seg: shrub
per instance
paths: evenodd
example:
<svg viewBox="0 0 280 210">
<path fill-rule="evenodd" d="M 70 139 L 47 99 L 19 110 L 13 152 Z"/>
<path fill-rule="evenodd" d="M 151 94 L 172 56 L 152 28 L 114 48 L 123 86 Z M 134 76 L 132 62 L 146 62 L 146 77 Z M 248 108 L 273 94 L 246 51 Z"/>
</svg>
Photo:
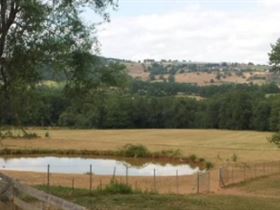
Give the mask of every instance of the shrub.
<svg viewBox="0 0 280 210">
<path fill-rule="evenodd" d="M 50 138 L 50 135 L 48 131 L 45 133 L 45 137 L 47 138 Z"/>
<path fill-rule="evenodd" d="M 236 162 L 238 158 L 238 157 L 235 153 L 231 156 L 233 157 L 231 158 L 233 162 Z"/>
<path fill-rule="evenodd" d="M 161 150 L 163 151 L 153 153 L 153 156 L 156 157 L 161 157 L 174 158 L 178 158 L 182 156 L 181 151 L 178 149 L 174 150 L 170 149 L 172 150 Z"/>
<path fill-rule="evenodd" d="M 197 156 L 193 154 L 194 155 L 192 155 L 188 158 L 193 162 L 195 162 L 197 160 Z"/>
<path fill-rule="evenodd" d="M 151 155 L 151 154 L 147 148 L 143 145 L 134 145 L 128 144 L 123 147 L 121 151 L 122 155 L 124 155 L 126 157 L 136 157 L 134 158 L 141 157 L 150 157 Z"/>
<path fill-rule="evenodd" d="M 273 143 L 276 144 L 279 148 L 280 146 L 280 132 L 278 132 L 274 134 L 273 133 L 272 137 L 271 137 L 267 140 L 271 143 Z"/>
<path fill-rule="evenodd" d="M 105 187 L 102 191 L 103 192 L 113 194 L 132 194 L 133 192 L 132 188 L 128 185 L 120 183 L 115 182 L 111 182 L 110 184 Z"/>
<path fill-rule="evenodd" d="M 215 166 L 210 162 L 206 162 L 206 169 L 208 170 L 213 168 Z"/>
</svg>

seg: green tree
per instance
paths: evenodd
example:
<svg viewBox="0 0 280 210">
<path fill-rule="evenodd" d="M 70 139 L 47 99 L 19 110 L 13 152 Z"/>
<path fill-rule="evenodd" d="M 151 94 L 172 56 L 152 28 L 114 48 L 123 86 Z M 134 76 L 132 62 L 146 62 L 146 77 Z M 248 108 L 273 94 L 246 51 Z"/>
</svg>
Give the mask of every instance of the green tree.
<svg viewBox="0 0 280 210">
<path fill-rule="evenodd" d="M 280 71 L 280 39 L 278 39 L 276 43 L 277 44 L 271 45 L 271 47 L 272 49 L 270 53 L 269 52 L 269 57 L 270 63 L 272 66 L 272 70 L 275 71 Z"/>
<path fill-rule="evenodd" d="M 264 131 L 269 130 L 269 123 L 271 108 L 268 102 L 261 100 L 255 103 L 253 110 L 253 120 L 252 124 L 253 128 L 260 131 Z"/>
<path fill-rule="evenodd" d="M 280 130 L 280 98 L 278 97 L 276 97 L 272 99 L 271 104 L 271 113 L 269 121 L 270 119 L 270 129 L 274 131 L 276 131 Z"/>
<path fill-rule="evenodd" d="M 80 68 L 72 65 L 80 58 L 84 56 L 88 58 L 93 45 L 96 43 L 96 37 L 91 35 L 94 30 L 94 25 L 86 25 L 82 22 L 81 14 L 84 9 L 91 9 L 102 16 L 106 21 L 109 15 L 105 12 L 107 7 L 114 4 L 113 0 L 75 0 L 77 1 L 61 0 L 46 1 L 40 0 L 1 0 L 0 4 L 0 97 L 5 101 L 4 108 L 6 117 L 13 121 L 20 123 L 21 114 L 25 112 L 25 108 L 29 106 L 27 98 L 31 96 L 32 90 L 38 83 L 41 78 L 39 71 L 43 66 L 47 66 L 54 71 L 63 71 L 72 85 L 81 85 L 81 82 L 76 83 L 80 78 Z M 78 64 L 83 68 L 83 63 Z"/>
</svg>

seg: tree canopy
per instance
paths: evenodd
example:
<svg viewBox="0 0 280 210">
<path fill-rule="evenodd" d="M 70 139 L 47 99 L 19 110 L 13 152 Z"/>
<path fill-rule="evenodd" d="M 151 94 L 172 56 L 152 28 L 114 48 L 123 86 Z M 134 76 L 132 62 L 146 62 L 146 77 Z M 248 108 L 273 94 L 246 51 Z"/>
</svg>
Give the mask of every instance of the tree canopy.
<svg viewBox="0 0 280 210">
<path fill-rule="evenodd" d="M 1 107 L 2 114 L 8 115 L 11 120 L 15 118 L 19 119 L 19 113 L 27 111 L 23 109 L 28 106 L 32 88 L 37 85 L 41 78 L 40 69 L 44 68 L 54 73 L 58 72 L 62 72 L 66 75 L 67 81 L 72 87 L 76 85 L 80 86 L 89 84 L 86 73 L 90 70 L 85 63 L 89 63 L 92 71 L 94 56 L 90 54 L 96 41 L 94 25 L 86 25 L 83 21 L 81 15 L 84 10 L 90 9 L 95 13 L 99 14 L 104 20 L 108 20 L 107 8 L 117 4 L 112 0 L 55 0 L 51 1 L 47 0 L 1 0 L 0 5 L 0 99 L 6 102 Z"/>
<path fill-rule="evenodd" d="M 272 66 L 272 70 L 275 71 L 280 71 L 280 39 L 278 39 L 276 43 L 277 44 L 275 44 L 271 46 L 272 48 L 271 52 L 269 53 L 269 57 L 270 63 Z"/>
</svg>

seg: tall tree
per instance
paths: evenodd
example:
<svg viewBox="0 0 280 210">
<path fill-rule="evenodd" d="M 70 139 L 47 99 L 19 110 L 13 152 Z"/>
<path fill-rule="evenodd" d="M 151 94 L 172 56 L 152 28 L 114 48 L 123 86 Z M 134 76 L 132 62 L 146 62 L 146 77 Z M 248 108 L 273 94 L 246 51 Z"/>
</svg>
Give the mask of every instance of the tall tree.
<svg viewBox="0 0 280 210">
<path fill-rule="evenodd" d="M 96 39 L 94 32 L 94 25 L 85 25 L 81 16 L 84 10 L 90 9 L 94 12 L 100 14 L 105 21 L 109 18 L 105 8 L 116 5 L 114 0 L 55 0 L 51 1 L 47 0 L 0 0 L 0 98 L 6 102 L 1 108 L 0 113 L 7 115 L 11 120 L 19 120 L 19 114 L 24 110 L 24 106 L 28 106 L 28 98 L 33 87 L 37 85 L 40 78 L 39 69 L 43 66 L 47 66 L 54 71 L 63 71 L 69 81 L 75 82 L 82 79 L 78 72 L 83 69 L 85 64 L 76 61 L 85 55 L 88 58 Z M 78 64 L 82 68 L 77 68 Z"/>
<path fill-rule="evenodd" d="M 276 43 L 277 44 L 271 45 L 272 49 L 270 53 L 269 54 L 269 58 L 271 66 L 272 64 L 272 69 L 273 71 L 277 71 L 280 72 L 280 39 L 278 39 Z"/>
</svg>

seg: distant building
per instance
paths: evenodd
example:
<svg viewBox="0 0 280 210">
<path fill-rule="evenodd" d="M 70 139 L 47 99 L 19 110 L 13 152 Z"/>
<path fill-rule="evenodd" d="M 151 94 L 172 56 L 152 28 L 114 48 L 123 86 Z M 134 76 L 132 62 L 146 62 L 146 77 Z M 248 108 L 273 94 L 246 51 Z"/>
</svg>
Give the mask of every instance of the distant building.
<svg viewBox="0 0 280 210">
<path fill-rule="evenodd" d="M 143 63 L 144 62 L 146 64 L 151 64 L 155 63 L 155 60 L 153 59 L 144 59 Z"/>
</svg>

